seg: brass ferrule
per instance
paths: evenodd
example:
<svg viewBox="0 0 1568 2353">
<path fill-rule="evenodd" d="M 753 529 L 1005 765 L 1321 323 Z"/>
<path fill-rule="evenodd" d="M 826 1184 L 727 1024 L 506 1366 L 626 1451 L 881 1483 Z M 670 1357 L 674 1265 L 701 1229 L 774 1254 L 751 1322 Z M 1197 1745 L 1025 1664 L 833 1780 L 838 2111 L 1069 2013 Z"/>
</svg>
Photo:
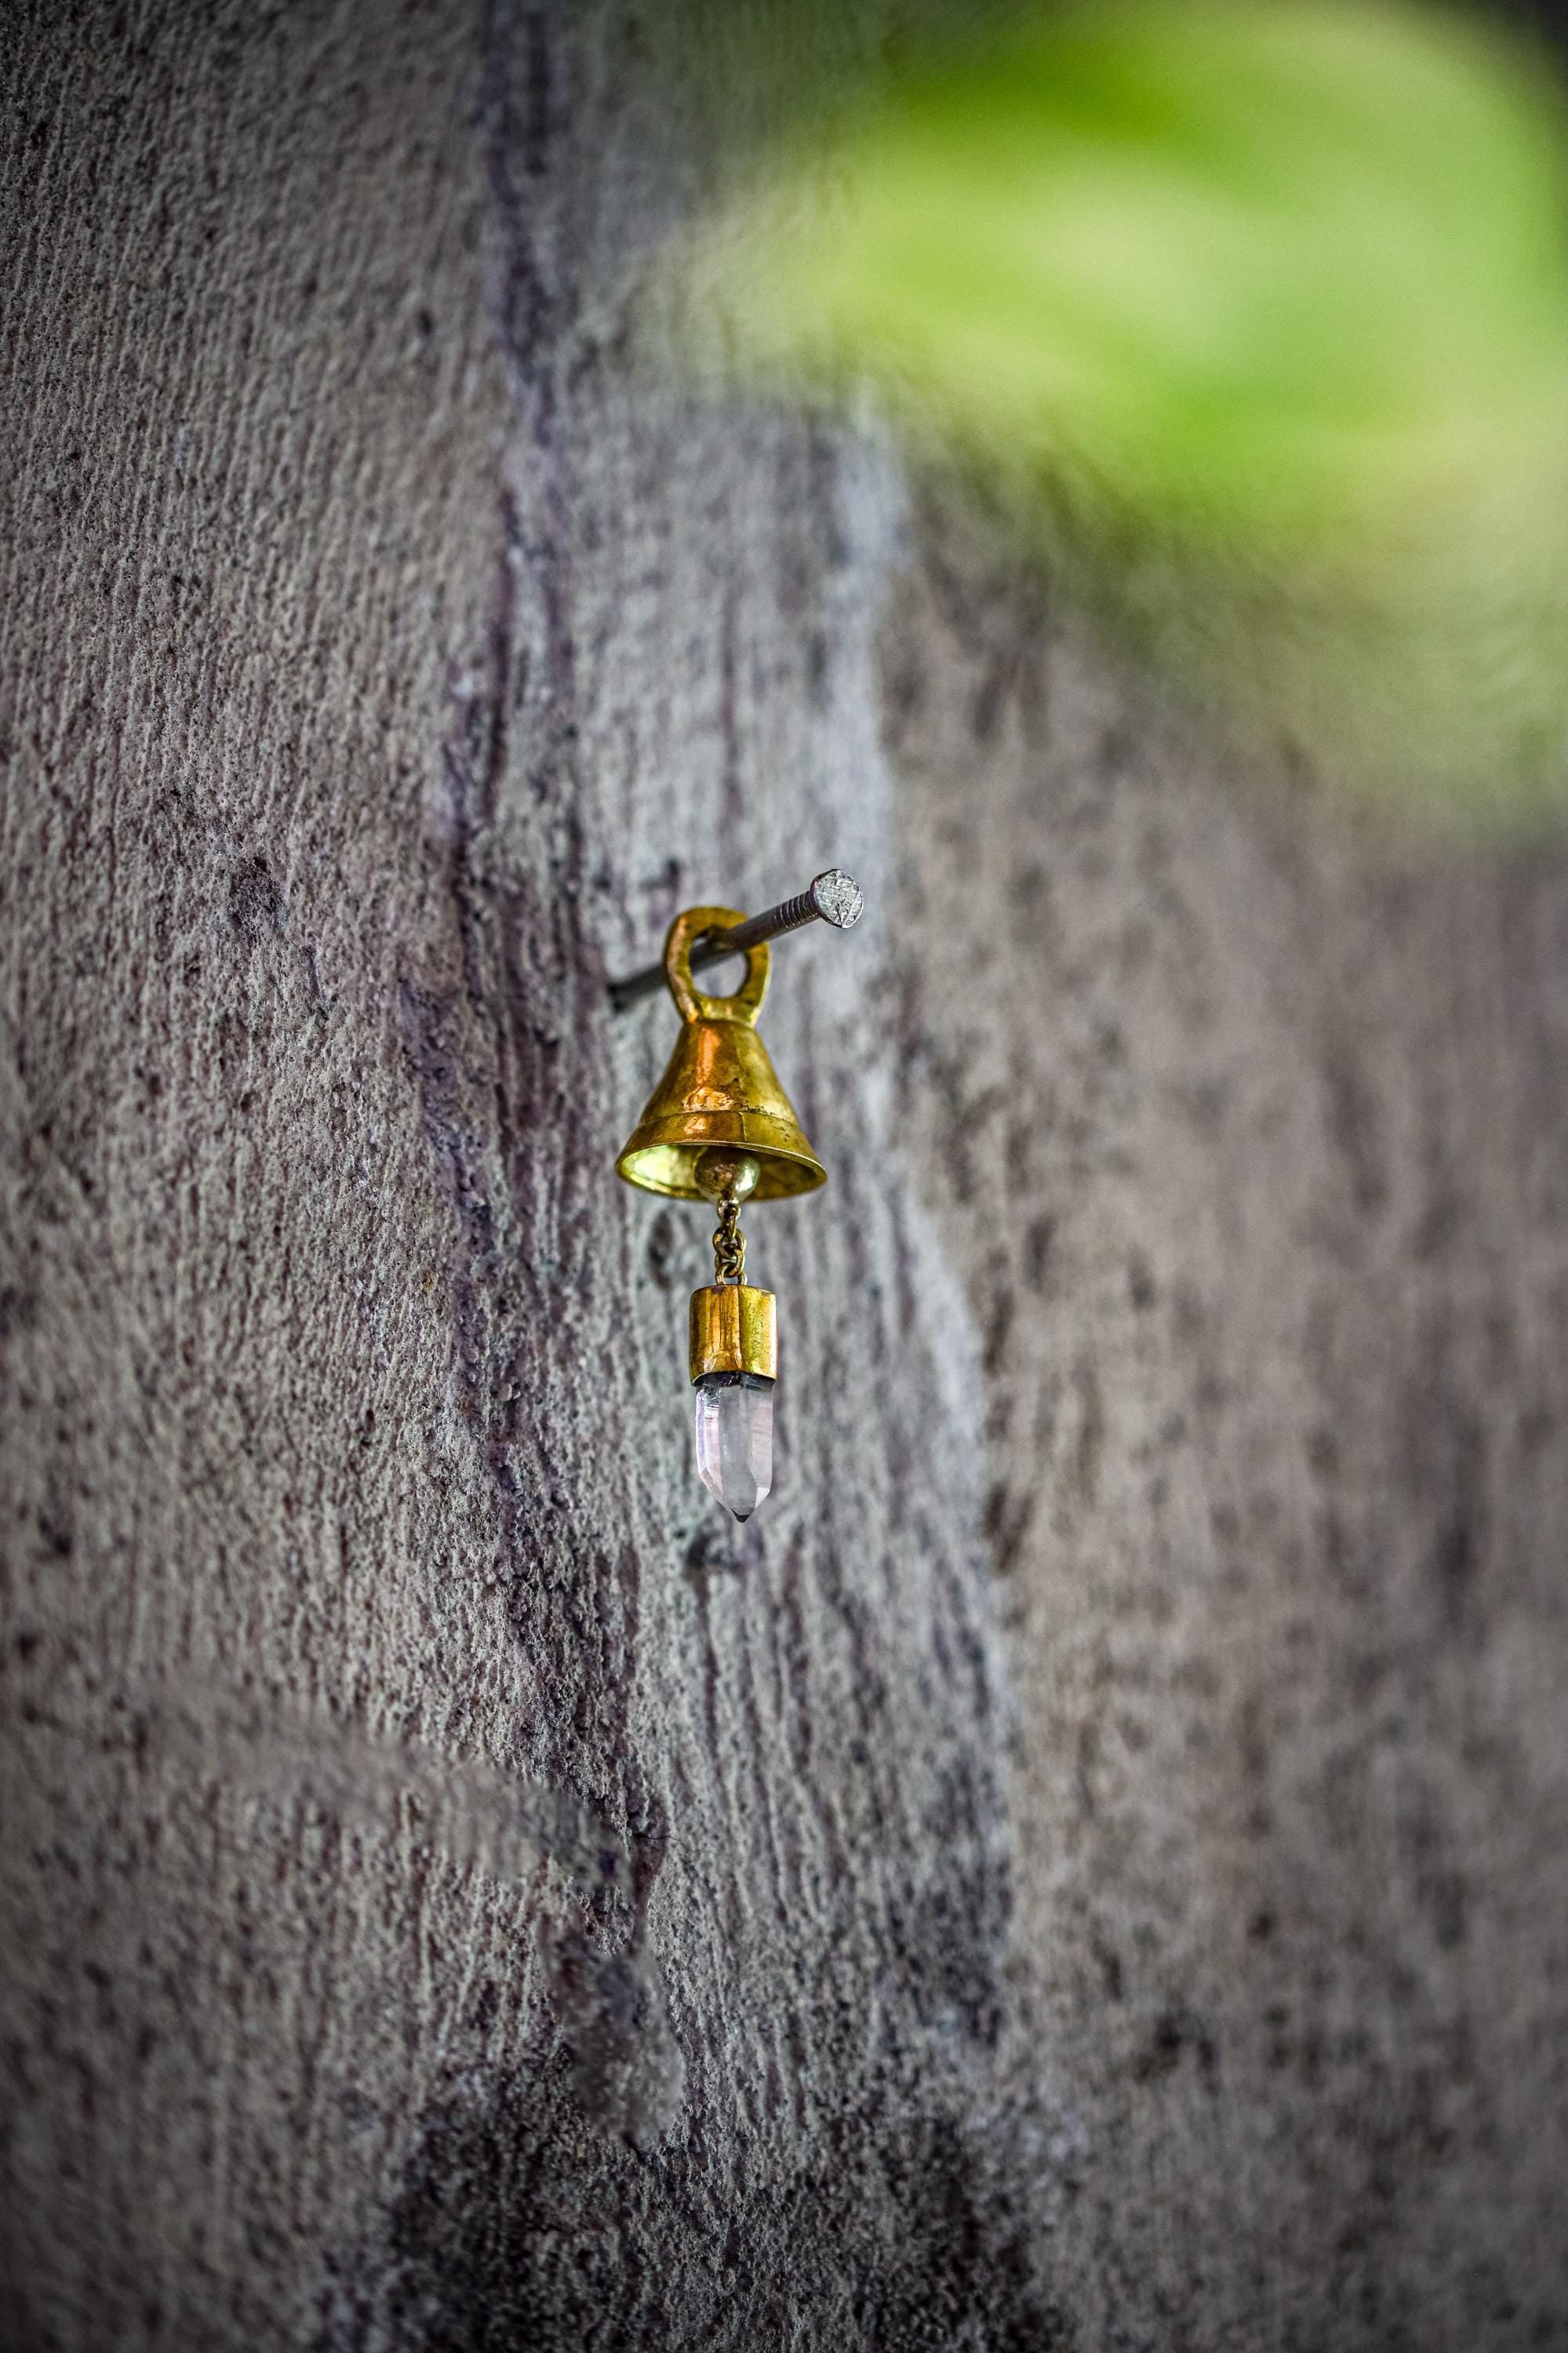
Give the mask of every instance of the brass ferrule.
<svg viewBox="0 0 1568 2353">
<path fill-rule="evenodd" d="M 690 1377 L 694 1383 L 715 1372 L 745 1373 L 772 1380 L 777 1377 L 776 1299 L 769 1291 L 743 1284 L 709 1285 L 693 1293 L 690 1303 Z"/>
</svg>

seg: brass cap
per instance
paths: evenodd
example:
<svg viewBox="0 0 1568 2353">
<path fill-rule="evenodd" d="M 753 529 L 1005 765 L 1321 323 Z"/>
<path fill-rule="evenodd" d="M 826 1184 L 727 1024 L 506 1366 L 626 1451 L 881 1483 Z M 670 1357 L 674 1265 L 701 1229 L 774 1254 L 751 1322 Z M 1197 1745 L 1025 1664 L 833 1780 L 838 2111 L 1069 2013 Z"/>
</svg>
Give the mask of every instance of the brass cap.
<svg viewBox="0 0 1568 2353">
<path fill-rule="evenodd" d="M 746 1373 L 769 1379 L 777 1378 L 776 1295 L 761 1288 L 732 1283 L 708 1286 L 693 1293 L 690 1303 L 690 1378 L 694 1383 L 709 1374 L 724 1372 Z"/>
</svg>

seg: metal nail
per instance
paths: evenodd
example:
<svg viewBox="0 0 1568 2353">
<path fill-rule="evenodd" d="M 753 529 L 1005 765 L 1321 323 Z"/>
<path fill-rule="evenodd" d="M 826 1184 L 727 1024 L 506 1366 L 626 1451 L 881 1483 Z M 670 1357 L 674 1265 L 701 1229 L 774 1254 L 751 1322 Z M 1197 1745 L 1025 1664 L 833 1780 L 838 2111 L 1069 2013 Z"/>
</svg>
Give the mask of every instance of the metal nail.
<svg viewBox="0 0 1568 2353">
<path fill-rule="evenodd" d="M 817 875 L 808 890 L 739 924 L 706 934 L 691 951 L 691 968 L 694 971 L 821 920 L 837 929 L 849 929 L 859 920 L 864 905 L 862 892 L 850 876 L 836 868 Z M 620 1011 L 665 985 L 665 969 L 662 962 L 609 984 L 609 993 L 614 1010 Z"/>
</svg>

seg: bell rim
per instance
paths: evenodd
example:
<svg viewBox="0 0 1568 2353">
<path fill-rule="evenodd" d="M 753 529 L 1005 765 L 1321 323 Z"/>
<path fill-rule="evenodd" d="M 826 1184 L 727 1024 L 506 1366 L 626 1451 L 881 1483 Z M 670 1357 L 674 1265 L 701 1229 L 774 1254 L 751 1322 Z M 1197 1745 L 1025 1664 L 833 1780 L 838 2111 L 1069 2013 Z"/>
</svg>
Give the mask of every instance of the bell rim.
<svg viewBox="0 0 1568 2353">
<path fill-rule="evenodd" d="M 655 1154 L 674 1154 L 692 1169 L 703 1153 L 715 1145 L 727 1145 L 748 1154 L 759 1163 L 759 1180 L 750 1198 L 753 1202 L 799 1198 L 826 1184 L 828 1171 L 808 1146 L 784 1144 L 755 1133 L 761 1121 L 743 1121 L 737 1124 L 754 1129 L 751 1134 L 736 1134 L 734 1117 L 715 1118 L 698 1114 L 680 1124 L 685 1133 L 670 1134 L 671 1122 L 660 1121 L 652 1134 L 636 1130 L 616 1159 L 615 1173 L 632 1187 L 662 1198 L 704 1201 L 710 1198 L 693 1181 L 683 1181 L 635 1166 Z M 791 1171 L 791 1181 L 780 1183 L 774 1180 L 781 1170 Z M 717 1134 L 701 1132 L 721 1125 L 726 1132 Z"/>
</svg>

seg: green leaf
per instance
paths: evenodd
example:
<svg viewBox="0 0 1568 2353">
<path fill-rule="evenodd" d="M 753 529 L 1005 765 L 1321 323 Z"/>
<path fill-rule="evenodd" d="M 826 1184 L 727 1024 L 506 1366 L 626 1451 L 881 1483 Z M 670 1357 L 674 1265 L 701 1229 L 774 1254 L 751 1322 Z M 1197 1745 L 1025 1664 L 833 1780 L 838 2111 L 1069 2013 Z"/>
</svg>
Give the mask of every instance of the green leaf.
<svg viewBox="0 0 1568 2353">
<path fill-rule="evenodd" d="M 1075 581 L 1084 597 L 1198 694 L 1251 728 L 1285 730 L 1330 772 L 1458 814 L 1528 818 L 1558 809 L 1568 774 L 1568 150 L 1555 90 L 1533 56 L 1442 14 L 1289 0 L 1141 0 L 1143 4 L 1014 17 L 977 46 L 915 47 L 880 94 L 777 146 L 742 198 L 687 246 L 684 259 L 753 375 L 821 394 L 870 384 L 917 448 L 952 452 L 1000 489 L 1019 528 Z"/>
</svg>

